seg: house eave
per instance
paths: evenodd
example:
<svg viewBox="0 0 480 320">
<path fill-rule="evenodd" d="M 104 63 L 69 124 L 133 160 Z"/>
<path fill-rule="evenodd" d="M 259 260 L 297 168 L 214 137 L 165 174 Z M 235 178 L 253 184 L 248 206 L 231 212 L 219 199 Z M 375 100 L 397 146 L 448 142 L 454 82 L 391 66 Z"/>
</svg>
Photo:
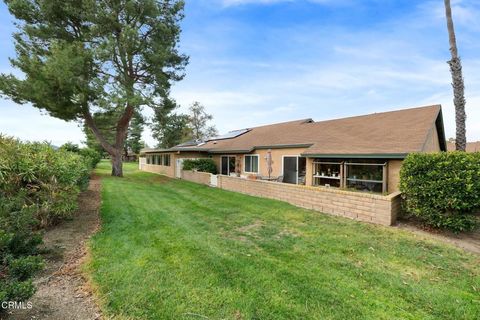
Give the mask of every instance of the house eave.
<svg viewBox="0 0 480 320">
<path fill-rule="evenodd" d="M 362 159 L 404 159 L 407 157 L 408 153 L 389 153 L 367 154 L 310 154 L 305 153 L 301 154 L 301 156 L 309 158 L 315 157 L 316 158 L 341 158 Z"/>
<path fill-rule="evenodd" d="M 252 149 L 259 149 L 257 150 L 266 149 L 278 149 L 297 148 L 308 148 L 312 146 L 314 144 L 310 143 L 306 143 L 304 144 L 284 144 L 270 145 L 260 146 L 256 146 Z"/>
</svg>

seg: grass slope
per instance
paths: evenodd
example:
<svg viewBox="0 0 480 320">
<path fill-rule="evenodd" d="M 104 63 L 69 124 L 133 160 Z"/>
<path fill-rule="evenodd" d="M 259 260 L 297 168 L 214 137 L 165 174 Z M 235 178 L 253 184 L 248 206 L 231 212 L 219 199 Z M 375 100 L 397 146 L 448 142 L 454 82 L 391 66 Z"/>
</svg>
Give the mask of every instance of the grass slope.
<svg viewBox="0 0 480 320">
<path fill-rule="evenodd" d="M 137 171 L 134 165 L 126 165 L 124 179 L 108 177 L 110 166 L 103 162 L 97 171 L 102 177 L 102 230 L 91 240 L 92 260 L 87 267 L 103 301 L 103 310 L 107 315 L 131 319 L 406 319 L 480 319 L 480 258 L 448 246 L 415 239 L 413 235 L 395 229 L 365 224 L 297 208 L 282 202 L 252 197 Z"/>
</svg>

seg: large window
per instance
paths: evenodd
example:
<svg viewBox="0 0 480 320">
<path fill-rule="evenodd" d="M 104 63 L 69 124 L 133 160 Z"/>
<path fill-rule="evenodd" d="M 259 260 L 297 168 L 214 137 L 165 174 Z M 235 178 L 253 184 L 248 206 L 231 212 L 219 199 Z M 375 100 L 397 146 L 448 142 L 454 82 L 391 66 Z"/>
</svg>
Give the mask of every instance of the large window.
<svg viewBox="0 0 480 320">
<path fill-rule="evenodd" d="M 259 156 L 257 155 L 245 155 L 244 160 L 245 158 L 244 171 L 247 173 L 258 173 L 259 171 Z"/>
<path fill-rule="evenodd" d="M 386 163 L 356 163 L 352 162 L 345 164 L 347 173 L 346 178 L 346 186 L 349 188 L 353 188 L 360 191 L 365 191 L 383 193 L 387 192 L 386 169 Z"/>
<path fill-rule="evenodd" d="M 382 162 L 363 159 L 342 161 L 341 159 L 332 160 L 324 159 L 315 159 L 313 163 L 313 177 L 312 184 L 315 186 L 335 187 L 353 189 L 360 191 L 382 193 L 387 193 L 387 162 Z"/>
<path fill-rule="evenodd" d="M 147 164 L 158 165 L 167 166 L 171 166 L 171 155 L 169 154 L 158 154 L 154 155 L 147 155 L 146 160 L 147 160 Z"/>
</svg>

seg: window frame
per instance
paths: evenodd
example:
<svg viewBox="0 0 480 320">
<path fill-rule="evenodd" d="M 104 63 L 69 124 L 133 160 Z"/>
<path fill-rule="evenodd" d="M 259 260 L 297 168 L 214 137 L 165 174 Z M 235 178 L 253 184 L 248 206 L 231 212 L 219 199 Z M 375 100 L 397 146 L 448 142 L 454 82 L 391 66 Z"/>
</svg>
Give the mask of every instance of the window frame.
<svg viewBox="0 0 480 320">
<path fill-rule="evenodd" d="M 259 154 L 245 154 L 243 158 L 243 165 L 244 173 L 249 174 L 256 174 L 260 173 L 260 158 Z M 257 161 L 257 171 L 247 171 L 246 160 L 247 157 L 256 157 Z M 252 161 L 250 164 L 252 165 Z M 252 169 L 251 167 L 250 169 Z"/>
</svg>

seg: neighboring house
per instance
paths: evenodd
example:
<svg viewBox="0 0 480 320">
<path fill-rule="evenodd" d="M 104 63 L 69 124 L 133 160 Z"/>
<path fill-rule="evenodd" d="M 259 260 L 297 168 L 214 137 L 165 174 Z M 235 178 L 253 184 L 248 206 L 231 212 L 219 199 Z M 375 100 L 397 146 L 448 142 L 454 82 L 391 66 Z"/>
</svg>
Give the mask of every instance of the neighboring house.
<svg viewBox="0 0 480 320">
<path fill-rule="evenodd" d="M 466 152 L 480 152 L 480 141 L 476 141 L 478 142 L 469 142 L 467 143 Z M 455 143 L 453 142 L 447 142 L 447 150 L 450 151 L 455 151 L 456 149 Z"/>
<path fill-rule="evenodd" d="M 277 180 L 285 183 L 353 189 L 370 192 L 387 193 L 398 191 L 399 174 L 402 161 L 411 152 L 437 152 L 446 150 L 446 146 L 441 105 L 430 106 L 318 122 L 308 119 L 286 122 L 233 131 L 225 135 L 216 137 L 204 142 L 191 142 L 179 145 L 169 149 L 143 149 L 141 155 L 146 163 L 140 166 L 145 171 L 160 173 L 173 177 L 181 177 L 181 167 L 184 159 L 201 158 L 213 158 L 221 175 L 237 175 L 245 178 Z"/>
</svg>

